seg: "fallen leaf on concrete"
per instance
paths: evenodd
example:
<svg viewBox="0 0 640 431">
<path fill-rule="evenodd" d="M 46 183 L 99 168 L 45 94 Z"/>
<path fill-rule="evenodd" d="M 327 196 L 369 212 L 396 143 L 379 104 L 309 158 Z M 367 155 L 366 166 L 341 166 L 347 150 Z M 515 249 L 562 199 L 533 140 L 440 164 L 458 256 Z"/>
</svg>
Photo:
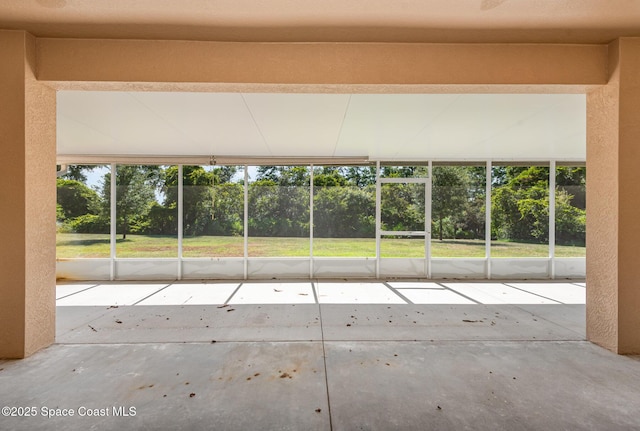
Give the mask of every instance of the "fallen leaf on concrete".
<svg viewBox="0 0 640 431">
<path fill-rule="evenodd" d="M 279 290 L 274 288 L 274 290 L 273 288 L 274 292 L 282 292 L 282 290 Z"/>
<path fill-rule="evenodd" d="M 235 311 L 235 309 L 231 309 L 233 308 L 226 310 L 228 312 Z"/>
<path fill-rule="evenodd" d="M 464 319 L 461 321 L 468 323 L 477 323 L 482 321 L 479 320 L 474 320 Z"/>
<path fill-rule="evenodd" d="M 93 327 L 90 325 L 87 326 L 94 332 L 97 332 L 97 330 Z"/>
<path fill-rule="evenodd" d="M 189 396 L 191 398 L 195 397 L 197 395 L 194 393 L 190 393 Z"/>
<path fill-rule="evenodd" d="M 225 304 L 225 305 L 218 306 L 217 308 L 221 308 L 219 309 L 229 307 L 229 304 Z"/>
<path fill-rule="evenodd" d="M 123 322 L 121 320 L 117 319 L 114 321 L 119 324 L 122 324 Z"/>
<path fill-rule="evenodd" d="M 320 413 L 321 411 L 320 407 L 319 409 L 318 407 L 315 411 L 316 413 Z"/>
</svg>

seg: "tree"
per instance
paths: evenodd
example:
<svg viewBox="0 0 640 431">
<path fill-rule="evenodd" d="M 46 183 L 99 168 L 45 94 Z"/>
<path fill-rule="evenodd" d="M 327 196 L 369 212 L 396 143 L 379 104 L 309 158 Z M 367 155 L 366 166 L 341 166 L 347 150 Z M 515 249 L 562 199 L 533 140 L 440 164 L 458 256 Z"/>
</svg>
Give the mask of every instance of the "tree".
<svg viewBox="0 0 640 431">
<path fill-rule="evenodd" d="M 156 201 L 155 196 L 156 188 L 161 184 L 163 173 L 161 168 L 157 166 L 127 165 L 118 165 L 116 171 L 116 222 L 123 239 L 124 240 L 129 232 L 143 232 L 148 225 L 148 215 L 152 206 Z M 106 173 L 104 179 L 102 193 L 107 212 L 110 206 L 111 198 L 110 190 L 111 186 L 111 173 Z"/>
<path fill-rule="evenodd" d="M 259 166 L 257 180 L 249 184 L 249 234 L 257 236 L 302 237 L 309 235 L 309 172 L 307 167 L 303 166 L 280 167 L 272 166 Z"/>
<path fill-rule="evenodd" d="M 212 218 L 213 212 L 212 197 L 211 193 L 214 176 L 212 172 L 208 172 L 201 166 L 183 166 L 183 223 L 184 235 L 188 236 L 201 235 L 205 230 Z M 164 182 L 165 198 L 164 206 L 167 207 L 173 206 L 177 207 L 178 195 L 178 184 L 179 180 L 178 175 L 179 170 L 177 166 L 171 166 L 166 169 Z"/>
<path fill-rule="evenodd" d="M 347 180 L 342 174 L 340 168 L 334 167 L 322 167 L 318 168 L 314 168 L 314 187 L 342 186 L 344 186 L 347 184 Z"/>
<path fill-rule="evenodd" d="M 433 168 L 432 187 L 432 217 L 437 222 L 438 228 L 438 238 L 441 242 L 444 236 L 443 231 L 443 222 L 446 218 L 455 216 L 462 213 L 469 199 L 468 193 L 469 187 L 469 179 L 466 174 L 465 168 L 458 166 L 437 166 Z M 455 225 L 453 228 L 453 234 L 455 237 Z"/>
<path fill-rule="evenodd" d="M 348 182 L 353 185 L 359 187 L 371 186 L 375 186 L 376 182 L 376 167 L 366 166 L 364 167 L 348 167 L 345 169 L 346 171 L 343 175 Z"/>
<path fill-rule="evenodd" d="M 556 170 L 556 243 L 563 245 L 574 245 L 585 246 L 586 220 L 586 167 L 575 167 L 559 166 Z"/>
<path fill-rule="evenodd" d="M 366 187 L 344 186 L 322 186 L 314 189 L 314 236 L 325 238 L 360 238 L 373 237 L 375 233 L 375 194 L 373 186 Z"/>
<path fill-rule="evenodd" d="M 556 194 L 556 243 L 563 245 L 572 245 L 585 246 L 586 222 L 586 213 L 585 209 L 578 208 L 572 204 L 574 197 L 564 190 L 558 190 Z"/>
<path fill-rule="evenodd" d="M 57 186 L 57 203 L 60 207 L 61 213 L 64 219 L 71 219 L 86 214 L 98 214 L 100 207 L 100 197 L 96 191 L 90 188 L 78 180 L 62 179 L 58 178 L 56 182 Z"/>
<path fill-rule="evenodd" d="M 76 180 L 62 179 L 57 179 L 57 221 L 63 223 L 61 226 L 62 231 L 68 231 L 78 233 L 107 233 L 109 230 L 109 217 L 104 215 L 102 211 L 102 202 L 98 193 L 81 182 Z"/>
<path fill-rule="evenodd" d="M 405 183 L 394 184 L 382 184 L 381 191 L 381 221 L 383 230 L 400 231 L 421 231 L 425 229 L 425 188 L 424 184 Z"/>
<path fill-rule="evenodd" d="M 207 232 L 213 235 L 232 236 L 242 235 L 244 231 L 244 188 L 243 184 L 227 182 L 214 186 L 213 191 L 213 211 L 211 216 L 208 221 L 210 227 Z"/>
<path fill-rule="evenodd" d="M 557 189 L 566 191 L 571 196 L 570 203 L 573 206 L 583 210 L 586 209 L 586 167 L 575 167 L 559 166 L 556 170 L 556 181 Z"/>
<path fill-rule="evenodd" d="M 548 184 L 549 168 L 545 167 L 535 166 L 531 167 L 507 167 L 503 185 L 494 188 L 492 195 L 492 237 L 503 239 L 543 243 L 548 242 L 549 218 L 548 208 L 549 204 L 549 189 Z"/>
<path fill-rule="evenodd" d="M 94 165 L 67 165 L 67 172 L 61 177 L 70 180 L 75 180 L 83 183 L 87 183 L 87 178 L 84 171 L 92 171 L 97 167 Z"/>
</svg>

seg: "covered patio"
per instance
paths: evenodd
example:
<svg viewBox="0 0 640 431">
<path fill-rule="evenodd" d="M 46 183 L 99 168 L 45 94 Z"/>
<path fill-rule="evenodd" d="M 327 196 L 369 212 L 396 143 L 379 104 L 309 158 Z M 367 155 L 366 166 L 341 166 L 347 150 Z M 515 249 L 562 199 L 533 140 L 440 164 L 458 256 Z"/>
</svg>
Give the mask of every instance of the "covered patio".
<svg viewBox="0 0 640 431">
<path fill-rule="evenodd" d="M 585 341 L 585 284 L 561 282 L 425 282 L 421 281 L 355 282 L 334 281 L 207 283 L 59 284 L 57 291 L 57 343 L 29 359 L 0 362 L 0 397 L 19 406 L 37 406 L 36 417 L 4 417 L 0 420 L 12 430 L 64 429 L 179 429 L 367 429 L 371 430 L 412 429 L 536 430 L 543 429 L 636 429 L 640 424 L 637 414 L 640 357 L 620 357 Z M 75 417 L 63 416 L 63 409 L 73 409 Z"/>
<path fill-rule="evenodd" d="M 62 429 L 200 429 L 445 430 L 638 429 L 640 397 L 640 271 L 637 248 L 640 238 L 638 198 L 640 122 L 640 5 L 626 0 L 541 1 L 469 0 L 395 1 L 379 0 L 188 2 L 39 0 L 34 2 L 0 2 L 0 138 L 3 150 L 0 195 L 0 358 L 1 428 L 13 430 Z M 176 165 L 262 164 L 263 159 L 309 163 L 364 156 L 375 163 L 406 161 L 407 153 L 431 169 L 438 162 L 465 162 L 465 152 L 480 151 L 471 161 L 485 166 L 485 189 L 492 185 L 491 166 L 517 161 L 545 162 L 551 191 L 554 163 L 586 162 L 588 189 L 586 253 L 564 267 L 550 237 L 548 253 L 534 262 L 536 276 L 549 279 L 558 273 L 567 280 L 545 283 L 506 278 L 515 265 L 493 266 L 490 237 L 472 265 L 440 267 L 426 245 L 418 258 L 424 277 L 400 280 L 384 272 L 383 254 L 377 249 L 360 274 L 348 274 L 350 264 L 330 265 L 327 279 L 318 276 L 310 230 L 309 252 L 289 280 L 272 280 L 288 262 L 259 261 L 253 274 L 247 235 L 235 267 L 220 265 L 237 279 L 199 271 L 217 256 L 183 257 L 175 237 L 176 256 L 152 264 L 119 257 L 113 231 L 97 277 L 56 285 L 56 164 L 80 163 Z M 260 117 L 298 118 L 305 112 L 282 101 L 291 95 L 339 102 L 326 148 L 311 140 L 302 146 L 265 127 Z M 449 142 L 429 124 L 443 125 L 453 110 L 464 112 L 465 102 L 514 97 L 575 100 L 582 108 L 572 121 L 552 109 L 539 109 L 511 118 L 515 111 L 502 105 L 503 134 L 484 134 L 485 102 L 468 111 L 464 125 L 448 122 Z M 389 141 L 376 125 L 389 117 L 375 117 L 375 108 L 414 97 L 432 101 L 399 118 L 412 120 L 396 129 L 413 131 L 401 144 Z M 119 119 L 102 127 L 88 119 L 81 102 L 71 118 L 59 113 L 64 97 L 95 97 L 99 120 Z M 195 123 L 216 127 L 188 126 L 197 117 L 173 96 L 207 102 L 214 95 L 231 99 Z M 243 142 L 228 140 L 234 125 L 220 119 L 233 110 L 242 111 Z M 583 134 L 547 139 L 554 123 L 574 122 Z M 510 145 L 519 128 L 534 124 L 521 147 Z M 353 133 L 361 147 L 340 144 L 353 131 L 372 131 L 369 137 Z M 370 120 L 364 129 L 350 113 L 362 113 Z M 192 264 L 191 280 L 183 279 L 182 263 Z M 492 142 L 512 153 L 490 155 Z M 153 142 L 142 142 L 150 128 L 157 132 Z M 381 220 L 376 221 L 378 246 L 383 231 Z M 425 210 L 423 238 L 430 238 Z M 385 101 L 379 106 L 368 101 L 378 96 Z M 577 143 L 583 154 L 567 153 Z M 288 128 L 294 138 L 306 130 Z M 455 280 L 464 269 L 470 280 Z M 455 152 L 450 142 L 466 143 Z M 209 112 L 195 101 L 195 112 Z M 468 288 L 467 281 L 488 278 Z M 163 102 L 150 109 L 149 99 Z"/>
</svg>

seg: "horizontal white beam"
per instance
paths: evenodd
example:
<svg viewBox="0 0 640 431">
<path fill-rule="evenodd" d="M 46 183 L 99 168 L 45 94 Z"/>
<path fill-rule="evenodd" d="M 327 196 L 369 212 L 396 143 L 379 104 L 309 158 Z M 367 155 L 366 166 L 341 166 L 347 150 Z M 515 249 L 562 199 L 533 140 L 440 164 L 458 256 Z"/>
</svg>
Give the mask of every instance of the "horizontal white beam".
<svg viewBox="0 0 640 431">
<path fill-rule="evenodd" d="M 112 163 L 119 164 L 142 165 L 233 165 L 317 165 L 365 165 L 370 163 L 368 157 L 259 157 L 237 156 L 222 156 L 218 157 L 213 155 L 185 156 L 172 155 L 166 156 L 132 155 L 57 155 L 57 164 L 108 164 Z"/>
</svg>

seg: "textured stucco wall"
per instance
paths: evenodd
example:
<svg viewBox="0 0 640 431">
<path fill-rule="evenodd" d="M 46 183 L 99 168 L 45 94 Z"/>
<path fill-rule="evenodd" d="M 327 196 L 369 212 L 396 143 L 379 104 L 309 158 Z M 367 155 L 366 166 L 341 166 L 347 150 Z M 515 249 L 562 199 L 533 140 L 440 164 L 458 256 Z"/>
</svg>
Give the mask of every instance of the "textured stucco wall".
<svg viewBox="0 0 640 431">
<path fill-rule="evenodd" d="M 36 64 L 36 39 L 27 33 L 26 38 L 25 95 L 25 153 L 26 221 L 25 240 L 27 245 L 25 256 L 25 295 L 26 299 L 25 326 L 25 356 L 29 356 L 36 351 L 51 344 L 55 339 L 55 236 L 56 228 L 55 219 L 56 197 L 56 91 L 36 80 L 35 70 Z"/>
<path fill-rule="evenodd" d="M 638 252 L 640 235 L 640 106 L 640 38 L 623 38 L 609 45 L 609 84 L 589 93 L 587 99 L 587 183 L 588 214 L 587 219 L 587 330 L 588 339 L 620 354 L 640 354 L 640 256 Z"/>
<path fill-rule="evenodd" d="M 38 78 L 44 81 L 186 83 L 354 85 L 417 85 L 422 84 L 445 85 L 600 85 L 606 83 L 606 45 L 496 44 L 308 43 L 244 43 L 132 40 L 42 39 L 38 40 Z"/>
<path fill-rule="evenodd" d="M 618 352 L 622 354 L 640 354 L 640 255 L 639 251 L 640 237 L 640 38 L 622 38 L 619 43 L 619 83 L 620 87 L 619 106 L 619 169 L 618 173 L 619 187 L 619 230 L 618 253 L 619 258 L 618 281 Z"/>
<path fill-rule="evenodd" d="M 19 358 L 27 356 L 53 342 L 55 335 L 55 91 L 36 81 L 32 68 L 35 63 L 35 38 L 21 31 L 0 31 L 0 93 L 3 97 L 0 106 L 0 145 L 3 151 L 0 187 L 0 291 L 0 358 Z"/>
<path fill-rule="evenodd" d="M 2 168 L 0 174 L 0 250 L 0 357 L 21 357 L 24 353 L 24 322 L 25 304 L 24 287 L 25 269 L 24 260 L 26 245 L 24 240 L 25 232 L 25 209 L 23 204 L 25 193 L 24 172 L 25 159 L 24 148 L 24 93 L 24 34 L 20 32 L 10 32 L 0 31 L 0 93 L 2 97 L 0 104 L 0 146 L 2 150 Z"/>
<path fill-rule="evenodd" d="M 617 73 L 612 78 L 609 84 L 587 94 L 587 243 L 587 336 L 589 340 L 613 351 L 618 349 L 618 222 L 618 162 L 619 158 L 618 143 L 618 132 L 619 90 Z M 611 46 L 612 65 L 617 65 L 617 43 Z"/>
</svg>

